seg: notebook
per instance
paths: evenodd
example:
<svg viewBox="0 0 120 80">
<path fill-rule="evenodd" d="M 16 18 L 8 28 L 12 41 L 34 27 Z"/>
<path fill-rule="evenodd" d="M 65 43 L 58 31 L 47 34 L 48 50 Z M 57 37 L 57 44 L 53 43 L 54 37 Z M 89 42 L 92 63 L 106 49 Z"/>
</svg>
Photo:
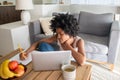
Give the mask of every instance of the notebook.
<svg viewBox="0 0 120 80">
<path fill-rule="evenodd" d="M 24 64 L 22 65 L 26 65 L 32 61 L 31 53 L 29 53 L 27 59 L 23 60 L 20 60 L 20 56 L 19 58 L 20 53 L 17 54 L 11 58 L 10 57 L 11 62 L 13 60 L 19 61 L 17 62 Z"/>
<path fill-rule="evenodd" d="M 71 60 L 71 51 L 51 51 L 45 52 L 35 51 L 30 52 L 32 53 L 31 57 L 32 55 L 32 60 L 33 70 L 37 71 L 44 70 L 54 70 L 61 69 L 62 64 L 70 64 Z"/>
</svg>

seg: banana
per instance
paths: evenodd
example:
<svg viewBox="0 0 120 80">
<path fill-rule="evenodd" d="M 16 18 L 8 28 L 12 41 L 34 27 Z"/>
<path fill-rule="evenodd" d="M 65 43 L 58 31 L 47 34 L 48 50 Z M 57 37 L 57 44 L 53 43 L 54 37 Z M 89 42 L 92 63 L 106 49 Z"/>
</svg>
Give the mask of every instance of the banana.
<svg viewBox="0 0 120 80">
<path fill-rule="evenodd" d="M 1 67 L 0 68 L 0 78 L 1 76 Z M 1 66 L 1 63 L 0 65 Z"/>
<path fill-rule="evenodd" d="M 10 61 L 11 60 L 5 60 L 2 65 L 2 67 L 4 75 L 5 75 L 10 78 L 15 76 L 15 73 L 11 71 L 10 70 L 8 66 L 8 65 Z"/>
<path fill-rule="evenodd" d="M 0 68 L 0 77 L 4 79 L 8 79 L 9 77 L 5 75 L 4 75 L 3 71 L 3 67 L 1 63 Z"/>
</svg>

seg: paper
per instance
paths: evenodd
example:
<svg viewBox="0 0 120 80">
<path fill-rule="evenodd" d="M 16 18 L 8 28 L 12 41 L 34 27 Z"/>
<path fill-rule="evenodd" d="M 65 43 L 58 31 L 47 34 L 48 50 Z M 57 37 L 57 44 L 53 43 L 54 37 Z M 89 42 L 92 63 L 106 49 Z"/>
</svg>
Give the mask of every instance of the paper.
<svg viewBox="0 0 120 80">
<path fill-rule="evenodd" d="M 19 58 L 20 53 L 19 53 L 11 58 L 10 59 L 10 60 L 14 60 L 19 61 L 17 62 L 24 64 L 22 65 L 26 65 L 32 61 L 31 53 L 29 53 L 27 59 L 23 60 L 20 60 L 20 56 Z"/>
</svg>

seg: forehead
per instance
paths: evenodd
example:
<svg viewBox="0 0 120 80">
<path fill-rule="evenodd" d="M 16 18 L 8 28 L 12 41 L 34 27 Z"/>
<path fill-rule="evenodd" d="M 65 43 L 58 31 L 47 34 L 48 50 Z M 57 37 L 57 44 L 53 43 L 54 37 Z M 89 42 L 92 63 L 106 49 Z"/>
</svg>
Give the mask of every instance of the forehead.
<svg viewBox="0 0 120 80">
<path fill-rule="evenodd" d="M 58 33 L 64 33 L 64 32 L 61 28 L 57 28 L 56 31 L 56 33 L 60 34 Z"/>
</svg>

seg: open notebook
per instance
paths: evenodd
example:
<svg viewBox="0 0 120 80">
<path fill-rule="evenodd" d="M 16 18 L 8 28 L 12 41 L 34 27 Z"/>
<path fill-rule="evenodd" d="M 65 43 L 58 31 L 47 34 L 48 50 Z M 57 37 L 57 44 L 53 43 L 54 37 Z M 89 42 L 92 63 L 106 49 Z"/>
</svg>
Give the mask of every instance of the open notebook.
<svg viewBox="0 0 120 80">
<path fill-rule="evenodd" d="M 17 54 L 11 58 L 10 59 L 10 60 L 14 60 L 19 61 L 17 62 L 24 64 L 22 65 L 26 65 L 32 61 L 31 53 L 29 53 L 27 59 L 25 60 L 20 60 L 19 55 L 21 53 L 19 53 Z"/>
</svg>

